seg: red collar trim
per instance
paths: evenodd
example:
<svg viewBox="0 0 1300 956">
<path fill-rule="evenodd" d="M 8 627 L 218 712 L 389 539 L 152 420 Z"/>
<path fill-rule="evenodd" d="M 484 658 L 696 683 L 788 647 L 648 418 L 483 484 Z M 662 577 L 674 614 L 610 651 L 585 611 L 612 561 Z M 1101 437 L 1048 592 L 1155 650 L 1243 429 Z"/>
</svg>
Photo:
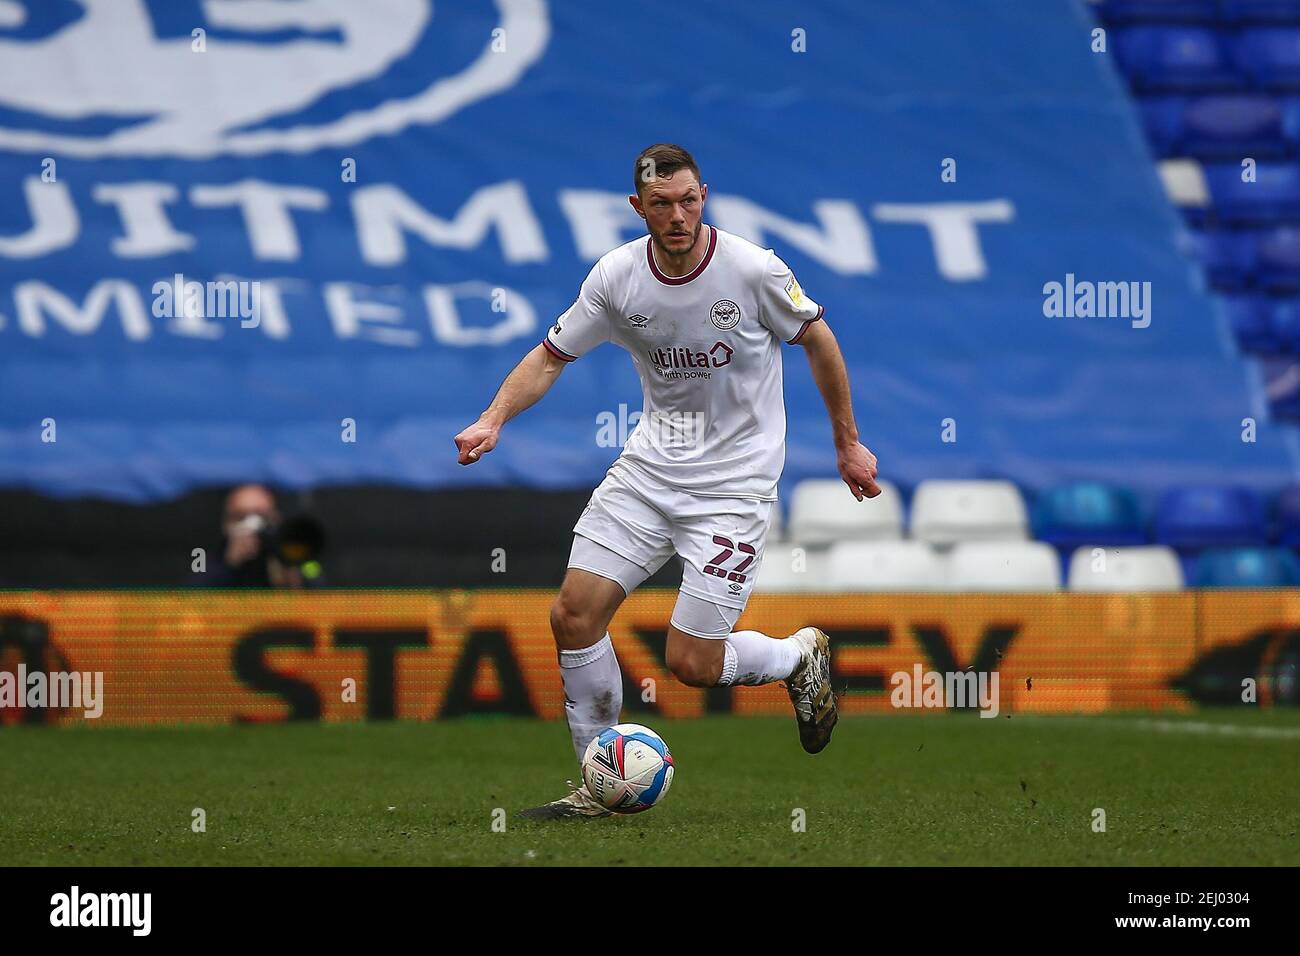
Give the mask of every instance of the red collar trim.
<svg viewBox="0 0 1300 956">
<path fill-rule="evenodd" d="M 709 264 L 717 245 L 717 232 L 715 228 L 709 225 L 710 236 L 706 252 L 697 266 L 689 273 L 683 276 L 676 277 L 664 275 L 657 266 L 653 253 L 653 240 L 647 236 L 647 260 L 651 271 L 655 278 L 664 284 L 673 286 L 686 284 L 699 276 Z"/>
</svg>

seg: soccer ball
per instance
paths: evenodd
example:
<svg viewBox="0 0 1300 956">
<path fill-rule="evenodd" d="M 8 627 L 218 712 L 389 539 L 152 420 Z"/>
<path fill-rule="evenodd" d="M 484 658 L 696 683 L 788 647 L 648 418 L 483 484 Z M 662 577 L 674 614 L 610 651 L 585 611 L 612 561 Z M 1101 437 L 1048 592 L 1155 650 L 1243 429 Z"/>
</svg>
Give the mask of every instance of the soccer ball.
<svg viewBox="0 0 1300 956">
<path fill-rule="evenodd" d="M 664 740 L 649 728 L 635 724 L 618 724 L 607 729 L 594 738 L 588 746 L 582 762 L 583 776 L 589 792 L 607 809 L 620 813 L 634 813 L 646 810 L 658 803 L 669 790 L 674 776 L 674 760 Z"/>
</svg>

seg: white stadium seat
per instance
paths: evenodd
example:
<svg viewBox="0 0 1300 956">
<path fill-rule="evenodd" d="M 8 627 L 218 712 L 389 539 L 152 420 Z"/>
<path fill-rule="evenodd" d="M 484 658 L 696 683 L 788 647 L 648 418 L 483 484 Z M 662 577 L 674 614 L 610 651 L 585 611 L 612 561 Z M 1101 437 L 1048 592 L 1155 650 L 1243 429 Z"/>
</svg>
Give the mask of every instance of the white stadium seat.
<svg viewBox="0 0 1300 956">
<path fill-rule="evenodd" d="M 792 498 L 789 527 L 790 537 L 811 544 L 827 544 L 842 540 L 865 540 L 898 539 L 902 537 L 903 517 L 901 497 L 895 485 L 887 481 L 880 482 L 881 494 L 875 498 L 857 501 L 844 482 L 838 479 L 803 480 L 795 487 Z"/>
<path fill-rule="evenodd" d="M 815 591 L 825 591 L 829 589 L 826 577 L 827 552 L 808 548 L 797 542 L 770 543 L 765 547 L 762 564 L 754 585 L 754 592 Z M 795 549 L 803 548 L 803 556 L 798 565 L 804 570 L 795 570 L 796 560 Z"/>
<path fill-rule="evenodd" d="M 1060 590 L 1061 585 L 1060 563 L 1056 551 L 1050 545 L 1040 542 L 1018 541 L 969 541 L 956 544 L 948 558 L 948 587 L 954 591 L 984 591 L 1015 592 Z"/>
<path fill-rule="evenodd" d="M 1069 566 L 1068 585 L 1071 590 L 1091 592 L 1142 591 L 1162 591 L 1181 590 L 1184 586 L 1182 567 L 1176 552 L 1167 546 L 1101 547 L 1103 561 L 1095 561 L 1092 547 L 1080 547 L 1073 552 Z"/>
<path fill-rule="evenodd" d="M 927 480 L 918 485 L 913 497 L 911 512 L 911 536 L 938 545 L 947 545 L 962 541 L 1008 540 L 1023 540 L 1028 537 L 1028 524 L 1025 504 L 1017 487 L 1009 481 L 967 481 Z"/>
<path fill-rule="evenodd" d="M 832 545 L 829 556 L 828 583 L 832 591 L 896 591 L 901 592 L 943 590 L 947 585 L 946 564 L 930 545 L 917 541 L 893 541 L 843 542 Z"/>
</svg>

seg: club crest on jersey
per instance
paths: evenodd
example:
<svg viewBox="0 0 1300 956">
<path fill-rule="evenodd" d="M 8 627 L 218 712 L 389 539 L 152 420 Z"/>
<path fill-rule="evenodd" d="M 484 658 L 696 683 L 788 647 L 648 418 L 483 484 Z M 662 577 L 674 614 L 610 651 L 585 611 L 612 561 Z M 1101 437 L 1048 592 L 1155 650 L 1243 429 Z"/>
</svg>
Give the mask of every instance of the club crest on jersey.
<svg viewBox="0 0 1300 956">
<path fill-rule="evenodd" d="M 739 323 L 741 315 L 739 306 L 734 301 L 727 299 L 722 299 L 715 302 L 710 309 L 710 320 L 717 329 L 725 331 L 735 328 Z"/>
<path fill-rule="evenodd" d="M 638 313 L 627 317 L 627 319 L 633 328 L 640 329 L 645 328 L 650 319 L 646 316 Z"/>
</svg>

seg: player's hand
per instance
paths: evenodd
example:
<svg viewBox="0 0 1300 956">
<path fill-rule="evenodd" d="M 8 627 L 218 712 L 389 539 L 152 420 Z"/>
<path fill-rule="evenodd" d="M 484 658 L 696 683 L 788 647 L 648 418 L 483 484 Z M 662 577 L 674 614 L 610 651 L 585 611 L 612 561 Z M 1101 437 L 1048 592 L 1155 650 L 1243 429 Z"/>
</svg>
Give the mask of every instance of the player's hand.
<svg viewBox="0 0 1300 956">
<path fill-rule="evenodd" d="M 477 461 L 485 454 L 495 448 L 498 440 L 500 428 L 480 419 L 457 435 L 454 440 L 458 450 L 458 464 L 468 465 Z"/>
<path fill-rule="evenodd" d="M 840 449 L 837 454 L 839 473 L 857 500 L 876 497 L 882 492 L 876 481 L 877 471 L 877 457 L 860 443 L 855 442 Z"/>
</svg>

